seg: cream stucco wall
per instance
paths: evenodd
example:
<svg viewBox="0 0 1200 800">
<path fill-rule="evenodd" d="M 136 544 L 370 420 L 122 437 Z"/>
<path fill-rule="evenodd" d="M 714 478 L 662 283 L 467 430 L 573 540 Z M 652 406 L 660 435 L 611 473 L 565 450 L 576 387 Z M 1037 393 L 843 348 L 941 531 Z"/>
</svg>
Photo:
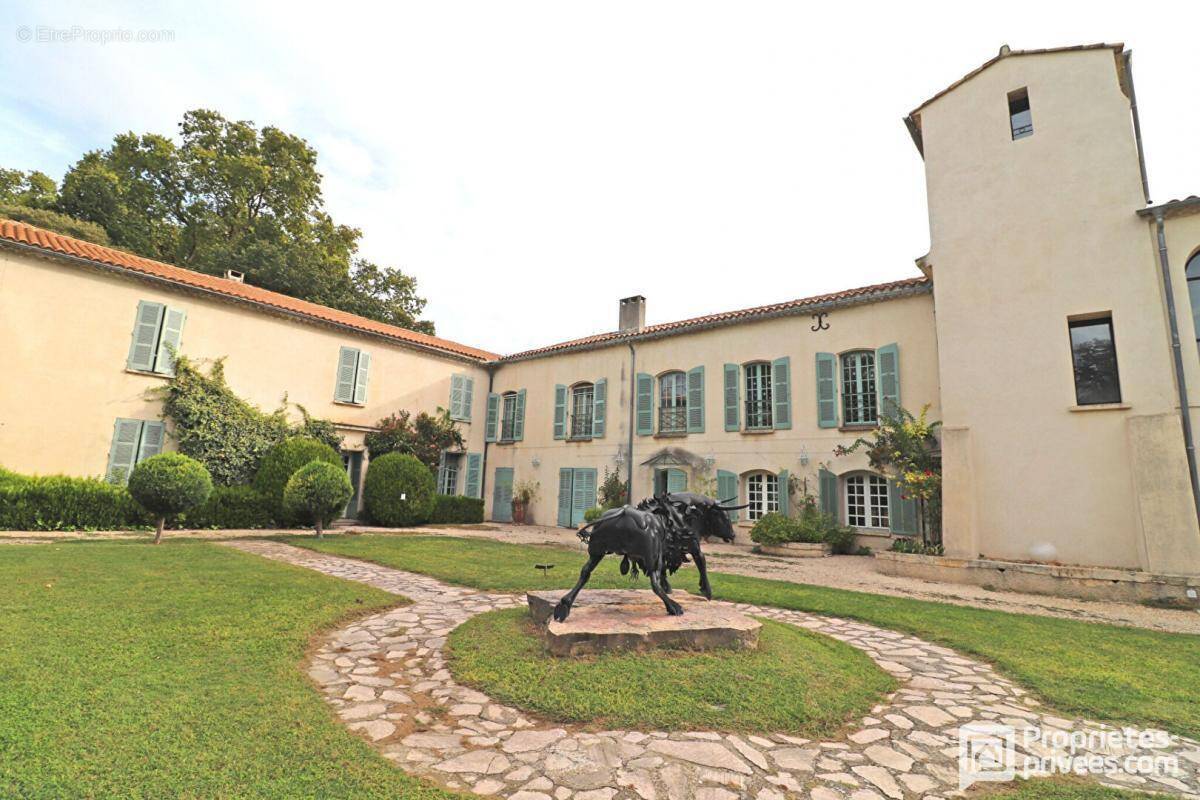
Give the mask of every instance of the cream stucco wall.
<svg viewBox="0 0 1200 800">
<path fill-rule="evenodd" d="M 1138 459 L 1170 460 L 1184 445 L 1168 426 L 1138 426 L 1133 420 L 1172 412 L 1176 404 L 1156 255 L 1136 210 L 1144 206 L 1129 100 L 1122 92 L 1111 49 L 1006 57 L 921 110 L 929 207 L 943 411 L 946 426 L 962 431 L 947 439 L 947 464 L 969 463 L 969 482 L 947 477 L 947 551 L 957 556 L 1055 560 L 1069 563 L 1163 569 L 1149 562 L 1134 474 L 1134 446 L 1143 448 Z M 1111 312 L 1119 365 L 1123 405 L 1103 410 L 1076 408 L 1067 324 L 1072 317 Z M 1034 135 L 1011 140 L 1006 94 L 1028 86 Z M 1149 534 L 1181 541 L 1196 537 L 1195 515 L 1155 517 L 1177 527 Z M 1200 559 L 1174 566 L 1199 571 Z M 969 445 L 969 453 L 948 452 Z"/>
<path fill-rule="evenodd" d="M 348 449 L 361 449 L 364 429 L 395 410 L 429 411 L 448 406 L 451 374 L 464 373 L 476 378 L 471 424 L 462 425 L 470 450 L 482 450 L 487 372 L 481 366 L 417 351 L 377 338 L 269 314 L 257 308 L 203 297 L 162 285 L 42 258 L 0 250 L 0 369 L 12 379 L 0 397 L 0 465 L 25 473 L 103 475 L 116 418 L 157 419 L 161 404 L 146 397 L 146 391 L 164 384 L 165 378 L 126 371 L 126 364 L 138 301 L 147 299 L 187 310 L 180 352 L 199 361 L 224 358 L 227 381 L 238 394 L 267 410 L 278 407 L 283 397 L 340 426 Z M 372 356 L 366 404 L 359 406 L 334 403 L 335 375 L 340 346 L 358 347 Z"/>
<path fill-rule="evenodd" d="M 618 454 L 627 454 L 630 422 L 631 371 L 658 376 L 669 371 L 705 368 L 705 432 L 679 436 L 633 436 L 633 493 L 636 499 L 652 493 L 654 468 L 643 463 L 665 448 L 680 448 L 701 462 L 711 458 L 711 466 L 687 467 L 690 489 L 724 469 L 740 476 L 759 469 L 777 474 L 782 470 L 808 481 L 810 494 L 817 495 L 816 472 L 822 464 L 838 475 L 866 469 L 866 457 L 860 453 L 835 459 L 834 446 L 853 442 L 860 432 L 818 428 L 816 412 L 815 353 L 836 353 L 899 344 L 901 403 L 912 410 L 930 403 L 932 418 L 939 417 L 936 342 L 929 293 L 833 310 L 825 319 L 829 329 L 813 332 L 811 315 L 778 318 L 645 341 L 636 344 L 636 369 L 632 370 L 630 349 L 624 345 L 501 364 L 495 375 L 493 392 L 527 390 L 525 438 L 518 444 L 488 446 L 488 487 L 492 486 L 496 467 L 512 467 L 515 480 L 537 480 L 542 490 L 532 509 L 538 523 L 556 524 L 559 468 L 594 467 L 602 481 L 605 469 L 616 471 Z M 776 359 L 787 355 L 791 360 L 792 429 L 765 433 L 725 432 L 723 414 L 723 364 Z M 589 442 L 572 442 L 553 439 L 554 386 L 607 378 L 609 408 L 605 438 Z M 490 488 L 486 496 L 490 515 L 492 498 Z M 619 468 L 624 480 L 628 461 Z M 658 387 L 655 383 L 656 431 Z M 808 464 L 801 464 L 801 453 L 807 454 Z"/>
</svg>

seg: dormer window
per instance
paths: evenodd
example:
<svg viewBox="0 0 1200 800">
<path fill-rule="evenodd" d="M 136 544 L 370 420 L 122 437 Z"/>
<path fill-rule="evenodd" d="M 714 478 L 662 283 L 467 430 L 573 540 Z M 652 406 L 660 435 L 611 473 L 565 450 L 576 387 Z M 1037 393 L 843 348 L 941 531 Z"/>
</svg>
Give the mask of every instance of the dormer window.
<svg viewBox="0 0 1200 800">
<path fill-rule="evenodd" d="M 1012 139 L 1015 140 L 1032 135 L 1033 127 L 1027 88 L 1022 88 L 1008 93 L 1008 101 Z"/>
</svg>

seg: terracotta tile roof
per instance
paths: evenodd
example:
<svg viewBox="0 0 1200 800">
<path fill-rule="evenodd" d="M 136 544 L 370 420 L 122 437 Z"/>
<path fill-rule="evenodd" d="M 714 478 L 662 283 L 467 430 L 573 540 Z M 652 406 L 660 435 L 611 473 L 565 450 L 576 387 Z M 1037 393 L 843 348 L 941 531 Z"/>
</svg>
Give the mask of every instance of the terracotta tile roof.
<svg viewBox="0 0 1200 800">
<path fill-rule="evenodd" d="M 51 254 L 58 254 L 163 280 L 193 289 L 209 292 L 316 321 L 345 327 L 412 345 L 478 361 L 490 361 L 499 358 L 497 354 L 437 337 L 380 322 L 250 285 L 182 268 L 91 243 L 11 220 L 0 220 L 0 241 L 14 242 Z"/>
<path fill-rule="evenodd" d="M 780 316 L 802 315 L 828 307 L 874 302 L 932 291 L 932 280 L 925 277 L 917 277 L 856 288 L 768 305 L 701 316 L 678 321 L 652 325 L 635 332 L 607 332 L 517 353 L 503 357 L 502 362 L 516 361 L 546 356 L 565 351 L 591 348 L 680 334 L 696 330 Z"/>
</svg>

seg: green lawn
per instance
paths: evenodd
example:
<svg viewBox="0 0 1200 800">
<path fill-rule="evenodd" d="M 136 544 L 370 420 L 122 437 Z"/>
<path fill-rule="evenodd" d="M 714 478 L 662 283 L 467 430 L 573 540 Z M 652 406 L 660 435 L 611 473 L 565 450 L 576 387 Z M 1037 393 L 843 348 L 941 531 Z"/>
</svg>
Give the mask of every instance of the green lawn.
<svg viewBox="0 0 1200 800">
<path fill-rule="evenodd" d="M 282 797 L 447 799 L 453 796 L 410 778 L 339 724 L 303 674 L 304 652 L 312 635 L 348 616 L 398 603 L 398 598 L 369 588 L 205 543 L 173 542 L 156 547 L 140 543 L 88 543 L 0 546 L 0 798 L 157 798 Z"/>
<path fill-rule="evenodd" d="M 599 728 L 708 729 L 793 732 L 810 738 L 834 735 L 848 720 L 865 715 L 896 683 L 862 652 L 829 637 L 764 619 L 758 649 L 751 651 L 724 650 L 699 653 L 660 651 L 650 654 L 607 654 L 592 658 L 559 658 L 548 654 L 526 609 L 511 609 L 478 615 L 454 630 L 449 637 L 450 668 L 457 681 L 481 689 L 497 699 L 559 721 L 590 724 Z"/>
<path fill-rule="evenodd" d="M 1144 800 L 1155 797 L 1166 797 L 1167 795 L 1117 789 L 1097 785 L 1089 780 L 1073 777 L 1063 777 L 1022 781 L 1006 784 L 975 784 L 965 795 L 971 800 Z"/>
<path fill-rule="evenodd" d="M 1200 637 L 1025 615 L 716 573 L 712 579 L 717 598 L 847 617 L 914 634 L 986 659 L 1060 710 L 1117 722 L 1160 725 L 1177 734 L 1200 736 Z M 566 588 L 573 584 L 583 560 L 582 550 L 509 544 L 490 540 L 413 535 L 331 536 L 319 542 L 309 537 L 289 537 L 285 541 L 326 552 L 360 558 L 477 588 L 512 591 L 534 588 Z M 594 574 L 589 585 L 596 588 L 628 587 L 631 580 L 619 575 L 616 558 L 608 558 Z M 695 590 L 695 573 L 689 570 L 675 576 L 674 586 Z M 546 578 L 533 566 L 539 562 L 556 564 Z"/>
</svg>

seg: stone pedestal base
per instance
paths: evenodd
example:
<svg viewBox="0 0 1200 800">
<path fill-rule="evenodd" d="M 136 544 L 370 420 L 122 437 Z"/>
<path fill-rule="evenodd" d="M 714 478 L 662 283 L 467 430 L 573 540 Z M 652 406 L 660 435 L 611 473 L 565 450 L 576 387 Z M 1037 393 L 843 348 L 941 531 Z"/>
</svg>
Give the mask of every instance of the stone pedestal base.
<svg viewBox="0 0 1200 800">
<path fill-rule="evenodd" d="M 548 649 L 557 656 L 573 656 L 615 651 L 645 651 L 661 648 L 696 650 L 754 648 L 757 644 L 761 623 L 724 604 L 711 603 L 699 597 L 676 591 L 671 597 L 685 609 L 682 616 L 669 616 L 660 600 L 649 590 L 585 590 L 580 593 L 567 620 L 561 623 L 553 621 L 552 610 L 566 592 L 559 590 L 526 593 L 533 621 L 543 627 Z"/>
</svg>

